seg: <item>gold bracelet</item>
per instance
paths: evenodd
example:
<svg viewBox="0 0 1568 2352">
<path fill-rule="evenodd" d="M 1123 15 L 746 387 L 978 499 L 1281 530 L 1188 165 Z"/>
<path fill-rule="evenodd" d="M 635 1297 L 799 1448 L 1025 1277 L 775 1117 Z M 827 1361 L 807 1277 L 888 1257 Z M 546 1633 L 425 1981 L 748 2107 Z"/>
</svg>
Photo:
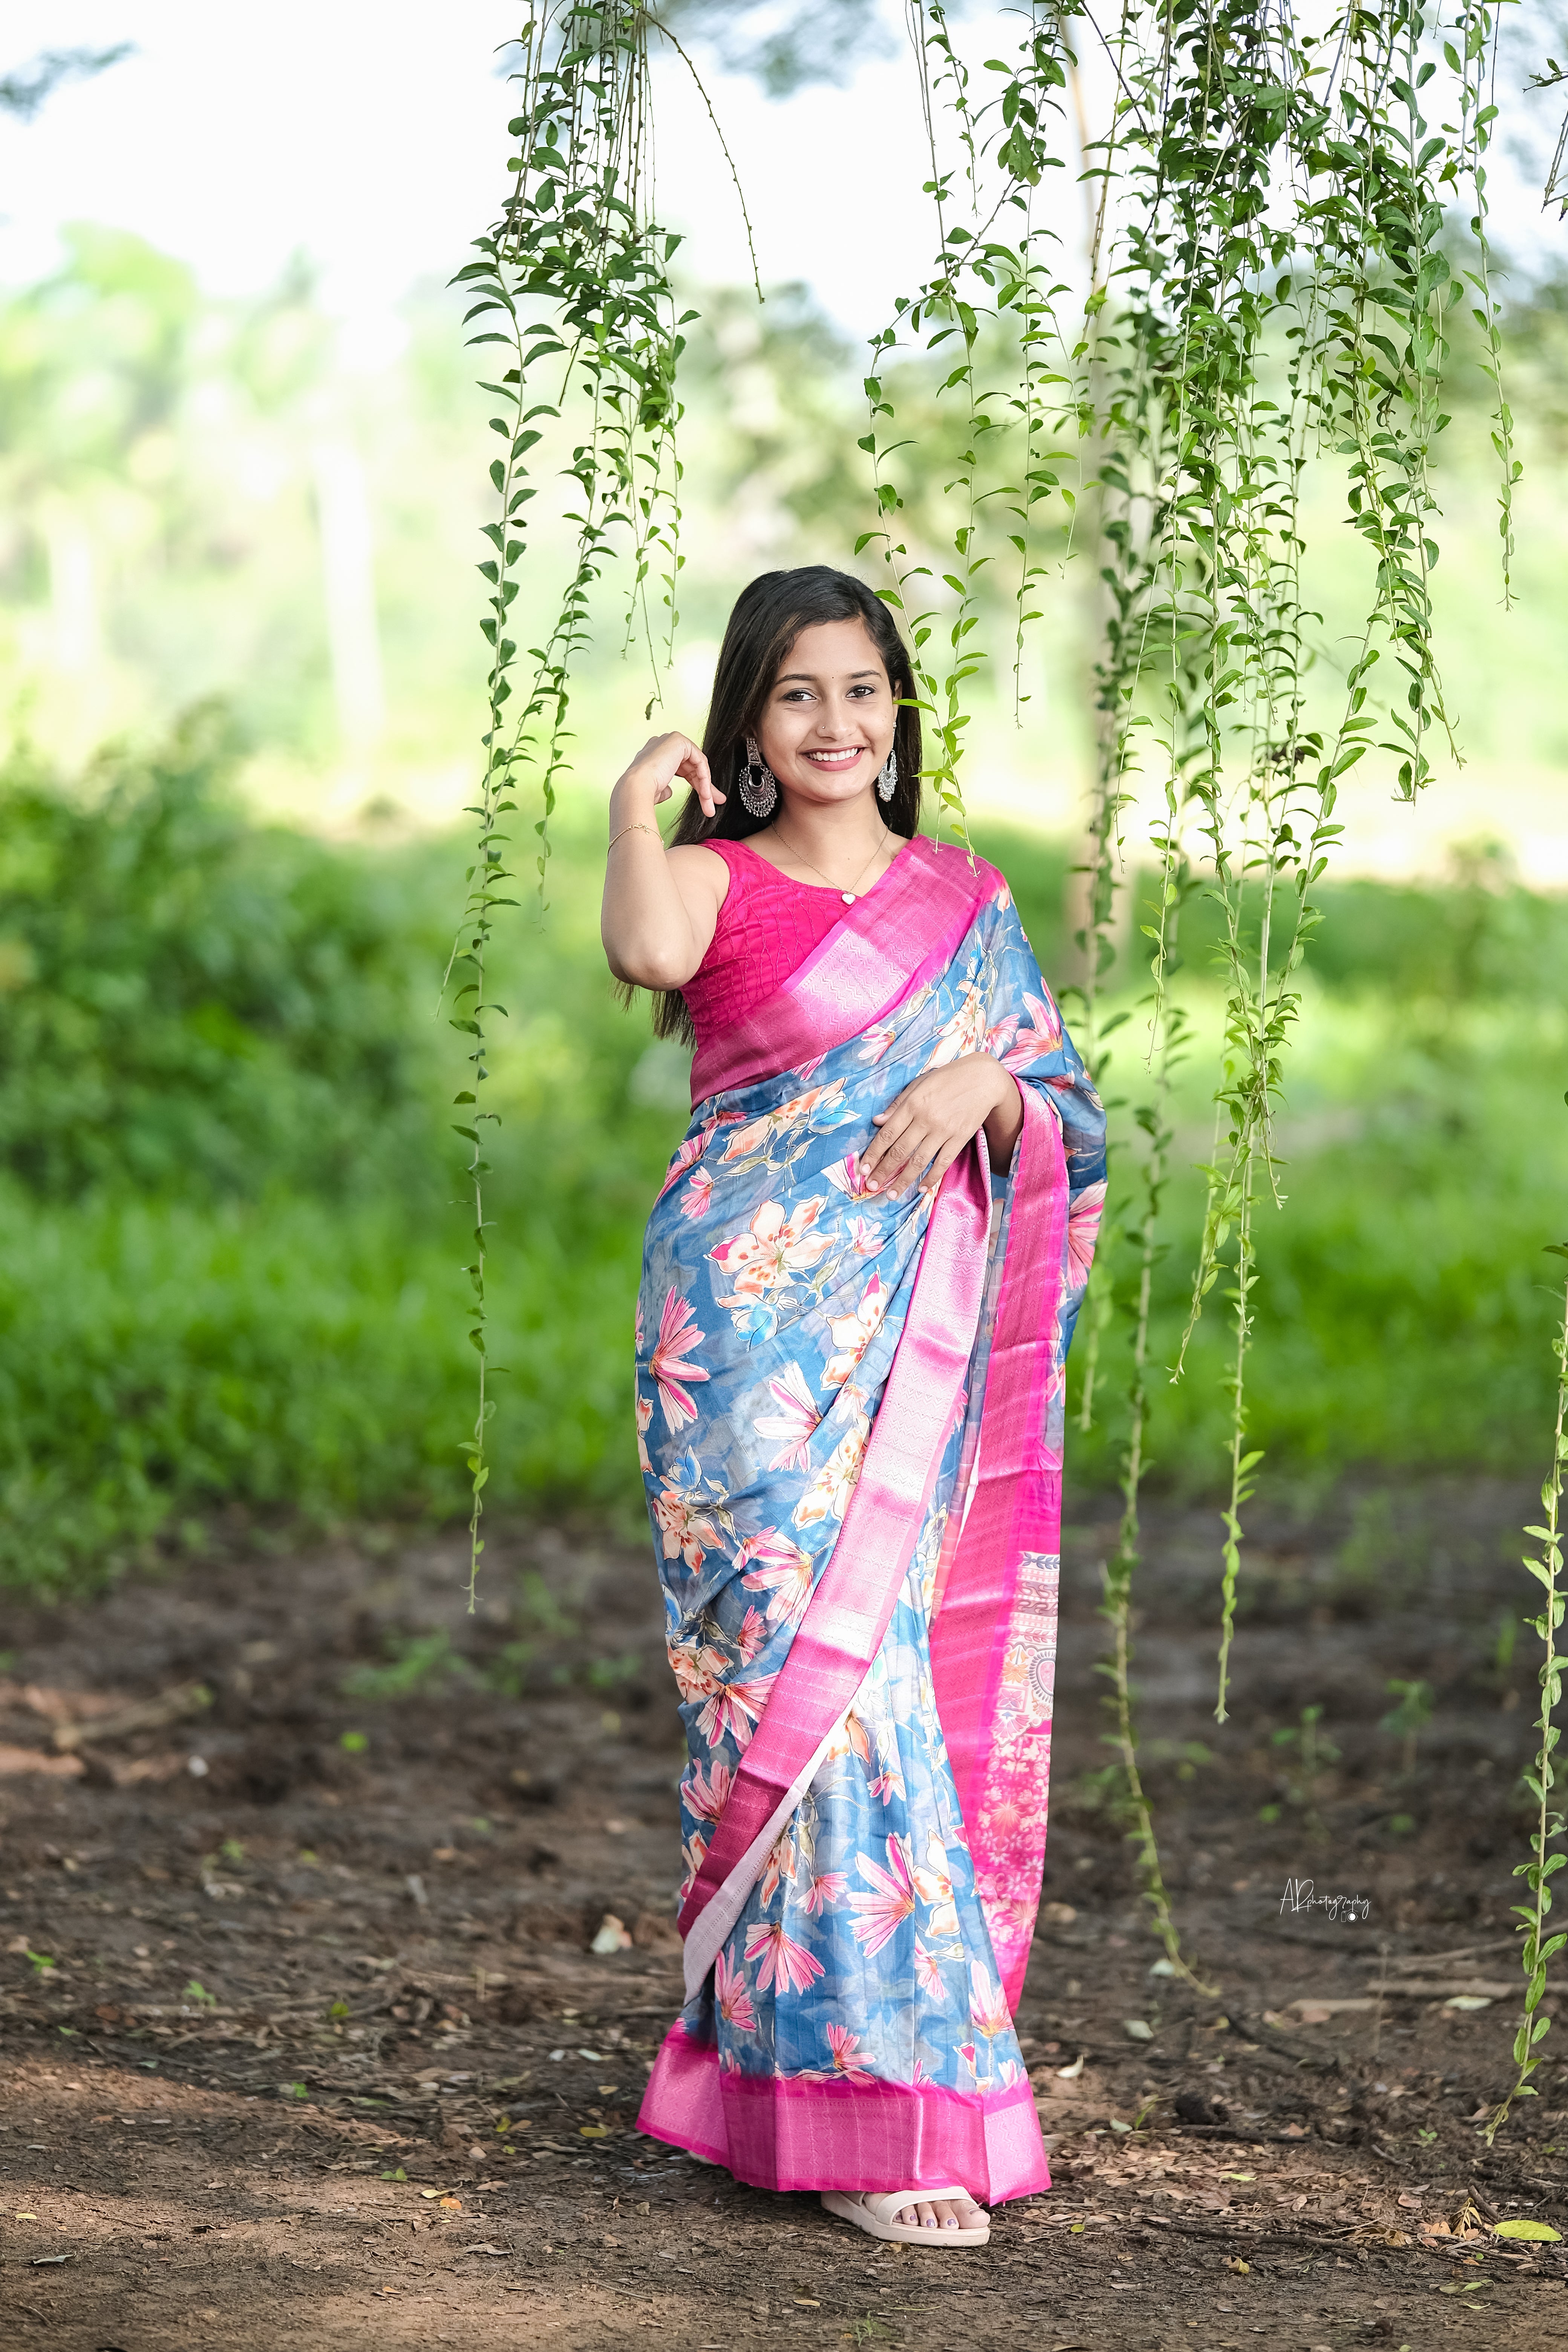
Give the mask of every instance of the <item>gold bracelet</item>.
<svg viewBox="0 0 1568 2352">
<path fill-rule="evenodd" d="M 637 821 L 624 827 L 612 837 L 606 846 L 606 856 L 619 840 L 631 831 L 639 830 L 651 834 L 663 845 L 662 836 L 656 827 Z"/>
</svg>

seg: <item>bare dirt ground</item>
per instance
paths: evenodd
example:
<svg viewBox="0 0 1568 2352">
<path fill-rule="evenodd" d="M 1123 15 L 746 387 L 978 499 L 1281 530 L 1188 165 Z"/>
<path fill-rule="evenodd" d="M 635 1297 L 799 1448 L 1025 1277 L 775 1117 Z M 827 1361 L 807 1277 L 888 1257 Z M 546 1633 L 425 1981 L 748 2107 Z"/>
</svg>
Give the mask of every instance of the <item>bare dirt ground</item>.
<svg viewBox="0 0 1568 2352">
<path fill-rule="evenodd" d="M 1516 1792 L 1534 1692 L 1515 1534 L 1531 1496 L 1475 1485 L 1337 1494 L 1258 1516 L 1230 1724 L 1211 1723 L 1215 1515 L 1169 1507 L 1152 1517 L 1140 1647 L 1144 1722 L 1177 1909 L 1213 1998 L 1159 1974 L 1103 1779 L 1097 1579 L 1114 1510 L 1089 1499 L 1068 1535 L 1054 1819 L 1041 1927 L 1019 2023 L 1053 2154 L 1054 2192 L 997 2213 L 988 2251 L 944 2257 L 877 2247 L 804 2198 L 761 2195 L 636 2133 L 641 2083 L 678 2000 L 674 1777 L 681 1760 L 647 1554 L 586 1528 L 515 1527 L 491 1543 L 477 1616 L 465 1614 L 457 1542 L 374 1529 L 301 1553 L 243 1539 L 195 1569 L 136 1581 L 94 1606 L 9 1611 L 0 1699 L 0 2335 L 7 2352 L 151 2352 L 204 2347 L 674 2346 L 711 2352 L 751 2342 L 1173 2352 L 1173 2347 L 1531 2347 L 1568 2342 L 1568 2247 L 1500 2242 L 1489 2225 L 1517 2216 L 1567 2228 L 1568 2084 L 1555 2062 L 1489 2155 L 1477 2125 L 1508 2079 L 1516 1971 L 1507 1918 L 1526 1823 Z M 1436 1710 L 1413 1748 L 1380 1727 L 1393 1675 L 1430 1683 Z M 1301 1756 L 1300 1710 L 1318 1705 L 1321 1753 Z M 1364 1900 L 1354 1923 L 1312 1897 Z"/>
</svg>

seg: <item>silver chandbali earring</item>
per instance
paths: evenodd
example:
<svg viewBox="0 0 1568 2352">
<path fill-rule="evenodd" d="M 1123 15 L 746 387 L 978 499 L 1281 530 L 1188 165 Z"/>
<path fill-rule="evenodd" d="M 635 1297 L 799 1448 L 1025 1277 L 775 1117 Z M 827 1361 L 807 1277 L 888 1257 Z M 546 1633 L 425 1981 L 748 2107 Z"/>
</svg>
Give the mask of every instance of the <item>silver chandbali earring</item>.
<svg viewBox="0 0 1568 2352">
<path fill-rule="evenodd" d="M 878 776 L 877 786 L 879 796 L 883 803 L 889 801 L 896 788 L 898 781 L 898 766 L 896 750 L 890 750 L 885 763 Z"/>
<path fill-rule="evenodd" d="M 776 779 L 763 761 L 755 738 L 748 734 L 745 740 L 746 760 L 739 773 L 739 792 L 743 805 L 753 817 L 765 820 L 773 815 L 777 801 Z"/>
</svg>

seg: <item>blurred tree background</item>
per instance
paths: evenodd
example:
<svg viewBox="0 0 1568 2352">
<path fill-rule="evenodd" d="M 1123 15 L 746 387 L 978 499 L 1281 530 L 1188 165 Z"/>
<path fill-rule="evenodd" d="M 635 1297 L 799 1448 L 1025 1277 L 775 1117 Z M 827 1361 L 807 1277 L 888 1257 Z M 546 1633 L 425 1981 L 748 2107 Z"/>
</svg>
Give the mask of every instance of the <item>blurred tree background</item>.
<svg viewBox="0 0 1568 2352">
<path fill-rule="evenodd" d="M 0 1576 L 58 1587 L 103 1578 L 161 1549 L 199 1550 L 216 1512 L 245 1511 L 271 1525 L 460 1510 L 471 1372 L 462 1315 L 463 1213 L 447 1125 L 455 1055 L 436 1001 L 467 852 L 452 823 L 474 771 L 482 673 L 474 560 L 485 495 L 486 415 L 444 289 L 411 296 L 401 356 L 373 373 L 348 368 L 302 262 L 263 299 L 208 299 L 187 267 L 119 229 L 79 226 L 52 274 L 0 299 Z M 1568 1168 L 1568 903 L 1515 864 L 1500 824 L 1421 883 L 1349 877 L 1326 886 L 1281 1138 L 1290 1200 L 1266 1232 L 1253 1402 L 1266 1478 L 1307 1496 L 1356 1465 L 1534 1468 L 1549 1418 L 1550 1261 Z M 685 1063 L 613 1004 L 596 939 L 604 792 L 642 731 L 647 687 L 606 603 L 544 912 L 523 904 L 504 936 L 491 1338 L 500 1381 L 492 1499 L 637 1513 L 640 1494 L 627 1402 L 631 1301 L 647 1203 L 685 1118 Z M 846 556 L 866 511 L 858 356 L 800 287 L 693 289 L 682 627 L 666 712 L 695 726 L 729 600 L 762 567 Z M 1483 773 L 1560 786 L 1568 763 L 1562 548 L 1568 543 L 1568 280 L 1523 290 L 1511 312 L 1512 395 L 1527 475 L 1516 613 L 1498 612 L 1481 380 L 1460 367 L 1454 392 L 1477 415 L 1446 437 L 1443 638 L 1468 749 Z M 1064 546 L 1017 734 L 1005 686 L 981 698 L 970 765 L 980 845 L 1009 872 L 1047 977 L 1068 978 L 1090 583 Z M 1215 1318 L 1183 1387 L 1160 1390 L 1152 1435 L 1158 1476 L 1198 1493 L 1219 1477 L 1225 1407 L 1207 1352 L 1228 1345 Z M 916 432 L 914 512 L 940 497 L 952 427 L 912 372 L 898 404 Z M 1201 910 L 1187 926 L 1181 985 L 1206 1045 L 1221 1003 Z M 1210 1057 L 1195 1050 L 1178 1114 L 1178 1163 L 1208 1157 Z M 1174 1345 L 1191 1269 L 1173 1254 L 1162 1267 L 1155 1360 Z M 1080 1483 L 1112 1475 L 1118 1431 L 1096 1422 L 1073 1455 Z M 1344 532 L 1320 560 L 1324 661 L 1332 661 Z M 1101 1395 L 1120 1395 L 1113 1335 L 1101 1360 Z M 789 58 L 758 50 L 749 69 L 787 78 Z M 1201 1178 L 1176 1215 L 1195 1231 Z M 1129 935 L 1125 1002 L 1141 992 Z"/>
</svg>

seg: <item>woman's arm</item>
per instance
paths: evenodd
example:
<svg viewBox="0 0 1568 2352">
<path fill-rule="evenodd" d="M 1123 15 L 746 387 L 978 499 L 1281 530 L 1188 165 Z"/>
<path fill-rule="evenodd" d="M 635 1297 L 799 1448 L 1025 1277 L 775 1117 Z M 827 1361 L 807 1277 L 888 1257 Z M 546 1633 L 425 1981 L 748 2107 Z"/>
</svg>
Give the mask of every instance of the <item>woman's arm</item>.
<svg viewBox="0 0 1568 2352">
<path fill-rule="evenodd" d="M 712 817 L 726 796 L 713 786 L 702 751 L 682 734 L 674 731 L 650 740 L 616 784 L 609 803 L 609 845 L 600 932 L 611 971 L 620 981 L 656 990 L 679 988 L 695 973 L 711 940 L 729 879 L 723 861 L 699 845 L 665 850 L 655 819 L 655 808 L 670 796 L 678 775 L 691 784 L 706 814 Z"/>
</svg>

